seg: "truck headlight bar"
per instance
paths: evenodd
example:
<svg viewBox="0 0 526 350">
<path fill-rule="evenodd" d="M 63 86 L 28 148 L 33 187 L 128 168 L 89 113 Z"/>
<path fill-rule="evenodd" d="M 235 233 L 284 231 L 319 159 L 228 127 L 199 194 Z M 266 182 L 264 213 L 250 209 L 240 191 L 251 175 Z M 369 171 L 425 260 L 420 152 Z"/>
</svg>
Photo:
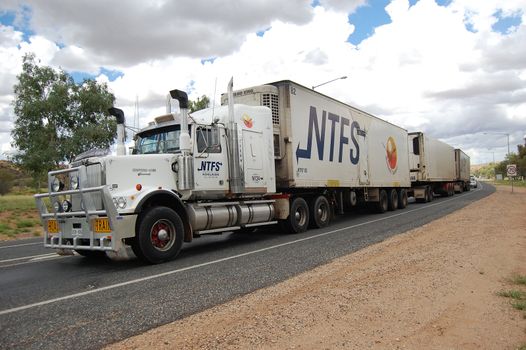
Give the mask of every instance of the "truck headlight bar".
<svg viewBox="0 0 526 350">
<path fill-rule="evenodd" d="M 79 177 L 76 175 L 74 175 L 70 177 L 70 189 L 74 190 L 78 189 L 79 185 Z"/>
<path fill-rule="evenodd" d="M 62 190 L 63 190 L 64 186 L 64 182 L 63 184 L 58 177 L 55 177 L 52 182 L 51 184 L 51 188 L 53 192 L 58 192 Z"/>
</svg>

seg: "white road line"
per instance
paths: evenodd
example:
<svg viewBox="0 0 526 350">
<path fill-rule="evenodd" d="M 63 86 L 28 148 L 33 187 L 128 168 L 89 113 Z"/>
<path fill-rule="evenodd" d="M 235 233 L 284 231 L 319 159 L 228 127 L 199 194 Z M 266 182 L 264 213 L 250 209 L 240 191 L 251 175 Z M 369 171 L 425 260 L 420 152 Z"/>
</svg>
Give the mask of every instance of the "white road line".
<svg viewBox="0 0 526 350">
<path fill-rule="evenodd" d="M 158 274 L 127 281 L 78 293 L 68 295 L 22 306 L 0 311 L 0 316 L 57 302 L 82 297 L 88 295 L 105 291 L 150 280 L 175 274 L 186 271 L 192 270 L 211 265 L 259 253 L 294 244 L 306 241 L 325 236 L 345 230 L 362 226 L 400 216 L 425 209 L 429 207 L 440 205 L 456 199 L 482 190 L 482 186 L 477 190 L 468 192 L 446 200 L 441 201 L 437 203 L 425 205 L 415 209 L 409 210 L 405 210 L 400 213 L 376 219 L 361 223 L 330 231 L 307 237 L 247 252 L 203 263 Z"/>
<path fill-rule="evenodd" d="M 39 245 L 43 243 L 41 242 L 36 242 L 32 243 L 29 243 L 19 244 L 4 246 L 0 246 L 0 249 L 14 248 L 19 247 L 33 245 Z"/>
<path fill-rule="evenodd" d="M 28 264 L 36 262 L 37 261 L 33 261 L 29 260 L 30 261 L 26 261 L 18 263 L 11 264 L 5 265 L 0 266 L 0 269 L 11 267 L 19 266 Z M 51 260 L 63 258 L 67 257 L 65 256 L 61 256 L 57 254 L 53 254 L 56 256 L 52 257 L 44 258 L 47 260 Z"/>
<path fill-rule="evenodd" d="M 49 254 L 44 254 L 29 256 L 15 258 L 3 260 L 0 260 L 0 263 L 13 262 L 13 261 L 26 260 L 30 260 L 34 258 L 38 258 L 54 256 L 57 254 L 55 253 L 47 253 Z"/>
</svg>

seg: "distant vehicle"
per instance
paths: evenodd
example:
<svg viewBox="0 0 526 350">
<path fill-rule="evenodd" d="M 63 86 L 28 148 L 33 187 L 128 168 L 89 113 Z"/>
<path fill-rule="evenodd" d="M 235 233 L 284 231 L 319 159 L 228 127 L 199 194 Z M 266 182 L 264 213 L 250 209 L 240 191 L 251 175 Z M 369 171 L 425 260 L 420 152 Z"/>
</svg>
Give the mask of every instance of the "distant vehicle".
<svg viewBox="0 0 526 350">
<path fill-rule="evenodd" d="M 470 176 L 470 187 L 472 188 L 476 188 L 478 184 L 477 185 L 477 181 L 475 177 L 474 176 Z"/>
</svg>

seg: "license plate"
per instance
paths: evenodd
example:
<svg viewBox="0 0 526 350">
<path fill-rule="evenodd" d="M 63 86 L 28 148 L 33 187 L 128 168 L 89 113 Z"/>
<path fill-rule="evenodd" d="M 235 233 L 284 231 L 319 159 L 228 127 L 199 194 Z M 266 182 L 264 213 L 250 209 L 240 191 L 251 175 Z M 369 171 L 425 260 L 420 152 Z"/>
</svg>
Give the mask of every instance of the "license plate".
<svg viewBox="0 0 526 350">
<path fill-rule="evenodd" d="M 94 222 L 94 231 L 97 233 L 110 233 L 111 231 L 108 218 L 96 218 Z"/>
<path fill-rule="evenodd" d="M 47 221 L 47 225 L 48 233 L 59 233 L 59 226 L 57 220 L 52 219 Z"/>
</svg>

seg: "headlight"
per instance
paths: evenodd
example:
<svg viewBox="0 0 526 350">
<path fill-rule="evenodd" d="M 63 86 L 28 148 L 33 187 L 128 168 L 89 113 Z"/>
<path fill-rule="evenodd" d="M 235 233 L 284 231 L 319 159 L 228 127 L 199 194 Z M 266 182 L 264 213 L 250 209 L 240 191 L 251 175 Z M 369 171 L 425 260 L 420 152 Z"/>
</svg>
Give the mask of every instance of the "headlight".
<svg viewBox="0 0 526 350">
<path fill-rule="evenodd" d="M 56 212 L 62 212 L 62 208 L 61 204 L 57 201 L 53 203 L 54 208 Z"/>
<path fill-rule="evenodd" d="M 78 189 L 79 185 L 79 180 L 78 176 L 75 175 L 70 177 L 70 189 L 74 190 Z"/>
<path fill-rule="evenodd" d="M 52 190 L 54 192 L 58 192 L 64 188 L 64 184 L 56 177 L 55 177 L 52 182 L 52 186 L 51 184 Z"/>
<path fill-rule="evenodd" d="M 64 200 L 62 204 L 62 207 L 65 212 L 69 212 L 71 209 L 71 202 L 67 201 L 69 200 Z"/>
<path fill-rule="evenodd" d="M 117 200 L 118 208 L 123 209 L 126 207 L 127 203 L 125 198 L 123 197 L 119 197 Z"/>
<path fill-rule="evenodd" d="M 116 208 L 120 209 L 124 209 L 126 207 L 127 203 L 126 199 L 123 197 L 114 197 L 113 200 L 113 202 Z"/>
</svg>

